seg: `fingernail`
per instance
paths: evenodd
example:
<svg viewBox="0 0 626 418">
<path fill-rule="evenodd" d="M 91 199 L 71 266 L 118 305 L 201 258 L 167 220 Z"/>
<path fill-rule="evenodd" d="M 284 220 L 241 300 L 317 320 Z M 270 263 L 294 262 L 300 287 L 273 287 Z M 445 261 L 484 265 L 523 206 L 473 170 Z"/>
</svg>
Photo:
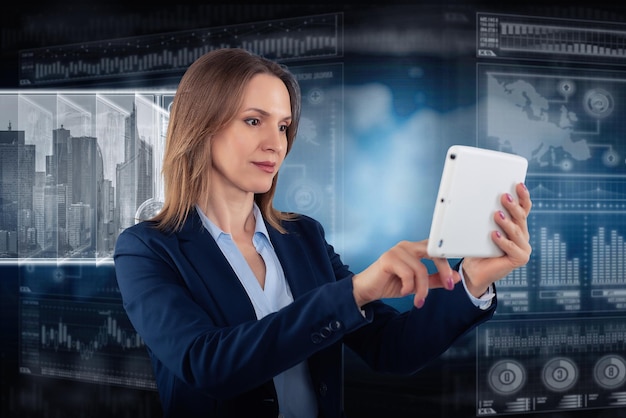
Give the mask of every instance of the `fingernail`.
<svg viewBox="0 0 626 418">
<path fill-rule="evenodd" d="M 496 231 L 496 234 L 497 238 L 501 238 L 501 233 L 498 231 Z"/>
<path fill-rule="evenodd" d="M 505 215 L 504 215 L 503 211 L 500 211 L 498 212 L 501 219 L 505 219 Z"/>
<path fill-rule="evenodd" d="M 526 191 L 527 189 L 527 187 L 523 182 L 522 185 L 523 186 Z"/>
<path fill-rule="evenodd" d="M 507 193 L 506 192 L 506 197 L 509 202 L 513 202 L 513 198 L 511 194 Z"/>
<path fill-rule="evenodd" d="M 452 277 L 449 277 L 447 280 L 447 288 L 448 290 L 452 290 L 454 287 L 454 282 Z"/>
<path fill-rule="evenodd" d="M 420 299 L 417 303 L 417 308 L 419 309 L 423 307 L 425 303 L 425 299 Z"/>
</svg>

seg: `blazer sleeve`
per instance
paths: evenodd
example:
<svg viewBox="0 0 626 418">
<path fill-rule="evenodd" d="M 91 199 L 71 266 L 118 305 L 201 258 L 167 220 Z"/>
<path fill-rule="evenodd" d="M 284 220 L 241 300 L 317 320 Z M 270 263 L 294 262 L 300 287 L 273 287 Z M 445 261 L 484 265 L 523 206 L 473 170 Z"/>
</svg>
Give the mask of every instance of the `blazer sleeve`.
<svg viewBox="0 0 626 418">
<path fill-rule="evenodd" d="M 478 325 L 492 318 L 497 305 L 497 298 L 493 298 L 490 308 L 483 310 L 475 306 L 469 298 L 463 284 L 459 282 L 452 291 L 441 288 L 430 290 L 423 307 L 418 309 L 413 306 L 407 312 L 400 312 L 388 304 L 378 300 L 364 307 L 366 313 L 372 322 L 350 334 L 346 339 L 346 344 L 362 358 L 375 371 L 400 374 L 413 374 L 447 350 L 455 341 Z"/>
<path fill-rule="evenodd" d="M 458 283 L 453 290 L 435 289 L 430 291 L 425 304 L 421 309 L 413 308 L 407 312 L 400 312 L 382 300 L 365 305 L 364 309 L 367 325 L 360 327 L 347 335 L 344 342 L 368 363 L 371 368 L 378 371 L 400 374 L 412 374 L 448 349 L 456 340 L 479 324 L 491 318 L 497 305 L 496 298 L 492 299 L 492 306 L 486 311 L 475 306 L 468 296 L 462 283 Z M 312 259 L 310 270 L 314 271 L 319 265 L 323 265 L 330 261 L 334 276 L 333 280 L 353 282 L 344 278 L 351 278 L 353 274 L 331 245 L 326 242 L 324 230 L 320 223 L 303 215 L 301 221 L 291 225 L 290 234 L 300 238 L 298 242 L 305 242 L 308 248 L 324 248 L 324 251 L 311 251 L 315 254 L 324 254 L 324 258 Z M 316 277 L 325 275 L 323 270 L 311 276 Z M 285 260 L 286 272 L 290 270 L 289 260 Z M 296 246 L 297 242 L 292 242 L 291 247 Z M 458 263 L 454 268 L 458 270 Z M 344 303 L 338 301 L 332 303 Z"/>
</svg>

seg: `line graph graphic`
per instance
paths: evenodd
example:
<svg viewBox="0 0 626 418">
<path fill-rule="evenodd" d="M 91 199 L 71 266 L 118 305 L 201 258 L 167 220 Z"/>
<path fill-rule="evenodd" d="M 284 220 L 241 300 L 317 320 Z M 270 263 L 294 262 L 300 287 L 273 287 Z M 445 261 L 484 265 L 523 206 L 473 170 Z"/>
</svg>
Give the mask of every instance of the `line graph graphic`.
<svg viewBox="0 0 626 418">
<path fill-rule="evenodd" d="M 36 299 L 24 298 L 21 303 L 20 310 L 21 318 L 20 373 L 63 378 L 118 385 L 146 389 L 156 389 L 144 342 L 134 330 L 120 304 L 50 299 Z"/>
</svg>

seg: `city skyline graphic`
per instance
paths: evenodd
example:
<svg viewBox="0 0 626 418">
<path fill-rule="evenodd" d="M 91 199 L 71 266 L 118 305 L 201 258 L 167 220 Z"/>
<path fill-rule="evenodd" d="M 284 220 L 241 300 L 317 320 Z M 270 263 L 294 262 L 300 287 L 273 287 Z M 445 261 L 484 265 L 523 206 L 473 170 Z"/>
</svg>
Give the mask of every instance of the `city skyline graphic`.
<svg viewBox="0 0 626 418">
<path fill-rule="evenodd" d="M 0 261 L 18 260 L 105 260 L 111 258 L 117 236 L 124 229 L 153 214 L 159 209 L 163 194 L 160 176 L 162 149 L 169 116 L 168 108 L 174 92 L 57 92 L 16 92 L 0 93 L 0 111 L 4 115 L 5 127 L 0 130 Z"/>
</svg>

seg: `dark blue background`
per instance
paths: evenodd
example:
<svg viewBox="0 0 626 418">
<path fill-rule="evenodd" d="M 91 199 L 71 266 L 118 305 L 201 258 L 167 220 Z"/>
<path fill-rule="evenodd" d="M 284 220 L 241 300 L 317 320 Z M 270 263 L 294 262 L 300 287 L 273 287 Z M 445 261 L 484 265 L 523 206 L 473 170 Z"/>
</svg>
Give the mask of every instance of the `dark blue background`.
<svg viewBox="0 0 626 418">
<path fill-rule="evenodd" d="M 626 10 L 620 5 L 549 6 L 541 4 L 499 5 L 461 2 L 379 5 L 346 4 L 319 5 L 261 4 L 197 5 L 184 3 L 136 5 L 116 3 L 62 3 L 30 4 L 16 3 L 17 15 L 2 14 L 1 89 L 19 89 L 19 50 L 98 40 L 139 36 L 336 12 L 344 13 L 344 56 L 316 64 L 329 65 L 342 64 L 343 75 L 324 87 L 329 94 L 344 94 L 342 147 L 335 165 L 341 178 L 332 192 L 336 200 L 318 214 L 327 225 L 327 233 L 346 263 L 358 272 L 394 243 L 403 239 L 420 240 L 427 236 L 445 150 L 452 144 L 476 145 L 478 124 L 475 12 L 496 12 L 603 22 L 626 22 Z M 17 264 L 0 264 L 0 417 L 156 417 L 161 414 L 156 391 L 19 374 L 20 354 L 20 286 L 25 278 Z M 477 388 L 485 388 L 477 375 L 480 341 L 472 332 L 414 377 L 376 376 L 348 351 L 346 355 L 346 409 L 350 417 L 468 417 L 476 415 Z M 531 313 L 511 316 L 505 309 L 493 319 L 518 330 L 527 319 L 566 320 L 584 328 L 585 321 L 606 315 L 624 320 L 623 313 L 584 298 L 584 309 L 576 313 L 558 312 L 537 298 L 538 260 L 529 263 Z M 572 257 L 585 252 L 577 226 L 587 221 L 593 228 L 604 225 L 626 234 L 621 218 L 566 218 L 567 212 L 544 216 L 540 213 L 532 218 L 533 248 L 539 248 L 537 234 L 542 226 L 561 232 Z M 172 86 L 182 74 L 169 74 L 156 77 L 132 77 L 59 84 L 56 88 L 155 88 Z M 549 415 L 573 417 L 617 417 L 625 414 L 625 408 L 573 409 Z M 84 265 L 81 277 L 115 287 L 115 279 L 112 267 Z M 563 70 L 564 65 L 558 61 L 508 64 L 549 66 L 553 71 Z M 89 285 L 78 290 L 63 290 L 79 299 L 89 296 Z M 410 299 L 388 301 L 400 309 L 409 308 Z M 54 267 L 41 267 L 39 279 L 43 284 Z M 594 63 L 577 64 L 595 74 Z M 624 70 L 611 67 L 616 78 Z M 541 387 L 527 389 L 541 396 Z M 622 126 L 610 126 L 619 135 Z M 329 226 L 331 214 L 338 220 Z M 538 184 L 530 178 L 531 189 Z"/>
</svg>

